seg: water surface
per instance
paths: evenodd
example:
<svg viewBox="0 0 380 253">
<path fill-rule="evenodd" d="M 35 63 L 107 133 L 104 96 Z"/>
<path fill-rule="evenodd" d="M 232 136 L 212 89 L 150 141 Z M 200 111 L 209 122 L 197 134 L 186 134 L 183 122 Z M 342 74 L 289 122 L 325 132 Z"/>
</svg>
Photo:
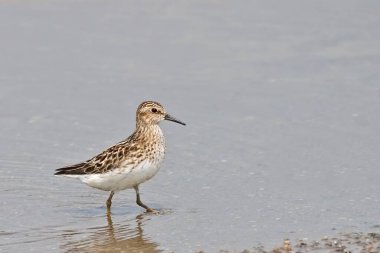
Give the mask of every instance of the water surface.
<svg viewBox="0 0 380 253">
<path fill-rule="evenodd" d="M 380 116 L 380 30 L 379 3 L 375 1 L 228 1 L 1 1 L 0 6 L 0 171 L 0 252 L 67 252 L 80 250 L 86 252 L 192 252 L 197 251 L 216 252 L 223 249 L 240 251 L 262 245 L 269 249 L 282 243 L 283 239 L 311 238 L 317 239 L 343 232 L 362 232 L 379 231 L 380 209 Z M 148 99 L 160 101 L 172 115 L 187 123 L 186 127 L 166 121 L 161 124 L 167 138 L 167 156 L 161 171 L 155 178 L 141 186 L 142 199 L 153 207 L 165 211 L 161 216 L 144 215 L 143 210 L 134 204 L 134 191 L 124 191 L 114 196 L 112 217 L 107 217 L 104 206 L 108 194 L 88 187 L 76 180 L 53 177 L 54 169 L 90 158 L 107 147 L 127 137 L 133 130 L 135 109 L 140 102 Z"/>
</svg>

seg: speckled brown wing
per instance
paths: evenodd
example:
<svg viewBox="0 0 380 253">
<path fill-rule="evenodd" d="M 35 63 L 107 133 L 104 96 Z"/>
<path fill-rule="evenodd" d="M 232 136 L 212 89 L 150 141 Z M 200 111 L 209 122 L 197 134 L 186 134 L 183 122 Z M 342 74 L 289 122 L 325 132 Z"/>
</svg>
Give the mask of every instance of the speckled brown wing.
<svg viewBox="0 0 380 253">
<path fill-rule="evenodd" d="M 57 169 L 54 175 L 74 175 L 97 174 L 106 173 L 106 172 L 114 169 L 120 167 L 121 164 L 125 164 L 126 160 L 132 160 L 133 153 L 136 149 L 136 145 L 134 145 L 132 136 L 126 140 L 115 145 L 109 148 L 98 155 L 84 162 L 69 166 Z"/>
<path fill-rule="evenodd" d="M 87 162 L 82 162 L 84 163 L 80 163 L 57 169 L 56 170 L 54 175 L 80 175 L 87 174 L 94 169 L 92 165 Z"/>
</svg>

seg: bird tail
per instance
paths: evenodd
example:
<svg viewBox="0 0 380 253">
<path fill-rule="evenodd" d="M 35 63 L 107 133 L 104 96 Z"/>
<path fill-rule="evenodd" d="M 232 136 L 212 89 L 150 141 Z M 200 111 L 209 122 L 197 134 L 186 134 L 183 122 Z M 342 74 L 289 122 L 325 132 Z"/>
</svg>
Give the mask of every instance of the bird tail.
<svg viewBox="0 0 380 253">
<path fill-rule="evenodd" d="M 88 164 L 84 162 L 82 163 L 80 163 L 73 165 L 61 168 L 55 170 L 55 174 L 53 175 L 66 175 L 68 176 L 73 175 L 71 176 L 78 175 L 82 175 L 86 174 L 86 170 L 88 166 Z"/>
</svg>

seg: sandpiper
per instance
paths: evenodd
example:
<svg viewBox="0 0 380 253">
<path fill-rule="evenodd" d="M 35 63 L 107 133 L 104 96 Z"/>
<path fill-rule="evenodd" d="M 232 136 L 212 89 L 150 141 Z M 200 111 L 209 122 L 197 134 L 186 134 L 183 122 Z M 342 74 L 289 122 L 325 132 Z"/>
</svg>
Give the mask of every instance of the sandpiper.
<svg viewBox="0 0 380 253">
<path fill-rule="evenodd" d="M 163 133 L 158 124 L 163 120 L 169 120 L 184 125 L 184 123 L 167 114 L 163 106 L 157 102 L 151 101 L 147 101 L 140 104 L 136 112 L 136 128 L 132 135 L 120 142 L 88 160 L 77 164 L 57 169 L 54 175 L 60 175 L 77 178 L 91 187 L 110 192 L 109 198 L 106 201 L 107 211 L 110 212 L 112 202 L 112 198 L 115 192 L 127 189 L 134 188 L 136 195 L 136 203 L 148 212 L 153 212 L 154 210 L 143 203 L 140 198 L 139 189 L 140 184 L 150 179 L 157 173 L 164 158 L 165 150 L 165 141 Z"/>
</svg>

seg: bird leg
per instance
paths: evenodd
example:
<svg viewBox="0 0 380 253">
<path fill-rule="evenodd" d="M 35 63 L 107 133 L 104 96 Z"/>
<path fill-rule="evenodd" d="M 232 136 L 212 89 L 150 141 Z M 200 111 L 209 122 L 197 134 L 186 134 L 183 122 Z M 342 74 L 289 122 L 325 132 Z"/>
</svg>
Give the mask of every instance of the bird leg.
<svg viewBox="0 0 380 253">
<path fill-rule="evenodd" d="M 150 208 L 141 201 L 139 191 L 138 185 L 136 186 L 134 186 L 134 188 L 136 192 L 136 204 L 146 209 L 147 212 L 154 212 L 154 210 Z"/>
<path fill-rule="evenodd" d="M 114 191 L 111 191 L 111 192 L 108 199 L 107 200 L 106 204 L 107 206 L 107 212 L 110 212 L 111 207 L 112 203 L 112 198 L 114 194 Z"/>
</svg>

